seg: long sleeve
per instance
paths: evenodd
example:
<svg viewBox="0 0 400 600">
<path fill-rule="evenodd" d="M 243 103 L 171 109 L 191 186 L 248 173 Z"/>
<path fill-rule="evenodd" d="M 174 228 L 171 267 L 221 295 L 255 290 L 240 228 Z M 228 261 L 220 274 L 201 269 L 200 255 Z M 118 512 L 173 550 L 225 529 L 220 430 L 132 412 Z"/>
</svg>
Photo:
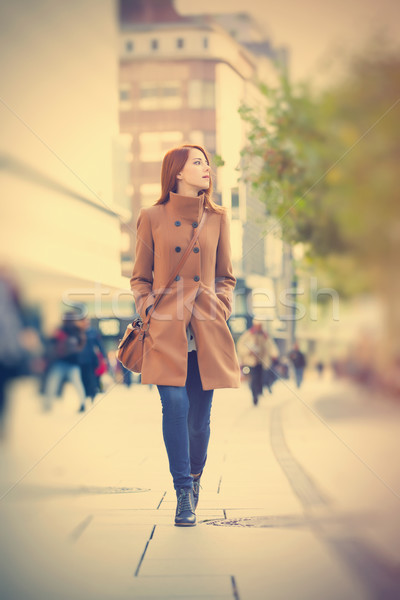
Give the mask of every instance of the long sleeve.
<svg viewBox="0 0 400 600">
<path fill-rule="evenodd" d="M 130 281 L 131 288 L 135 299 L 136 309 L 139 314 L 143 316 L 146 306 L 146 300 L 152 292 L 154 257 L 154 248 L 150 218 L 146 209 L 142 209 L 139 215 L 137 223 L 136 252 L 135 261 L 132 274 Z"/>
<path fill-rule="evenodd" d="M 223 212 L 221 220 L 220 236 L 217 249 L 216 267 L 215 276 L 215 290 L 218 297 L 223 303 L 227 310 L 227 318 L 229 317 L 232 311 L 233 290 L 236 284 L 236 280 L 233 274 L 231 258 L 230 237 L 230 231 L 228 218 L 226 212 Z"/>
</svg>

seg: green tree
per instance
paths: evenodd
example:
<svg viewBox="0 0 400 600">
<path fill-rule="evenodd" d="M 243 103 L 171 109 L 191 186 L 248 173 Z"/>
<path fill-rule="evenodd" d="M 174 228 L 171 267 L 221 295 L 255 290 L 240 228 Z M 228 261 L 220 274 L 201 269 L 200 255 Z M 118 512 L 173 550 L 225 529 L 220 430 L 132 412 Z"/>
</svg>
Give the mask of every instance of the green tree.
<svg viewBox="0 0 400 600">
<path fill-rule="evenodd" d="M 387 362 L 400 358 L 400 278 L 399 268 L 400 246 L 400 195 L 398 181 L 400 158 L 400 53 L 386 49 L 381 39 L 376 41 L 363 54 L 352 61 L 347 79 L 324 94 L 323 102 L 331 107 L 331 124 L 343 149 L 343 158 L 335 170 L 334 177 L 328 189 L 326 201 L 336 205 L 335 216 L 342 237 L 350 248 L 349 257 L 354 263 L 354 273 L 361 272 L 369 289 L 382 300 L 385 318 L 383 360 Z"/>
<path fill-rule="evenodd" d="M 400 202 L 398 180 L 400 152 L 400 55 L 387 49 L 380 39 L 349 62 L 346 77 L 318 95 L 312 94 L 308 85 L 293 86 L 284 73 L 280 74 L 279 85 L 274 87 L 264 85 L 260 87 L 264 100 L 261 107 L 242 106 L 240 112 L 248 127 L 248 142 L 242 152 L 244 169 L 243 176 L 266 206 L 266 212 L 280 220 L 284 239 L 291 243 L 304 242 L 309 261 L 329 274 L 332 283 L 339 291 L 348 295 L 367 290 L 381 297 L 386 310 L 386 331 L 385 356 L 400 356 L 400 284 L 399 267 L 400 245 Z"/>
<path fill-rule="evenodd" d="M 292 86 L 283 70 L 279 77 L 279 85 L 273 88 L 263 84 L 259 87 L 265 100 L 262 108 L 242 105 L 239 112 L 248 125 L 247 145 L 242 149 L 243 169 L 243 179 L 251 184 L 253 190 L 266 207 L 266 213 L 279 219 L 284 240 L 293 243 L 302 242 L 306 244 L 310 256 L 324 256 L 333 251 L 342 252 L 347 248 L 335 218 L 335 208 L 330 206 L 325 200 L 329 183 L 329 173 L 337 142 L 323 126 L 326 107 L 313 97 L 307 85 Z"/>
</svg>

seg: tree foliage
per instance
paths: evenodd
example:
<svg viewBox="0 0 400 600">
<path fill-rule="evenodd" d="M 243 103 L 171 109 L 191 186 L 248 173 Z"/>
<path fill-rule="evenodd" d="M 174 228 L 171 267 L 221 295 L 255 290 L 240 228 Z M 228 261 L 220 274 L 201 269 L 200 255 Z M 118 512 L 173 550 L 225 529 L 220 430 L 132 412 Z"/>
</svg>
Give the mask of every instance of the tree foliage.
<svg viewBox="0 0 400 600">
<path fill-rule="evenodd" d="M 400 56 L 396 53 L 382 50 L 382 45 L 372 45 L 362 56 L 354 58 L 348 68 L 347 77 L 316 96 L 311 93 L 309 85 L 292 85 L 283 71 L 276 86 L 260 85 L 263 103 L 256 107 L 242 106 L 239 112 L 248 125 L 247 143 L 242 152 L 244 179 L 251 184 L 253 191 L 265 204 L 267 213 L 280 220 L 284 239 L 292 243 L 303 242 L 308 250 L 308 257 L 317 264 L 329 267 L 333 280 L 342 281 L 343 291 L 354 293 L 366 288 L 373 289 L 381 285 L 382 273 L 389 269 L 392 277 L 394 264 L 400 254 L 400 200 L 397 182 L 400 154 L 399 140 L 400 86 Z M 355 279 L 346 286 L 351 269 L 358 271 Z"/>
</svg>

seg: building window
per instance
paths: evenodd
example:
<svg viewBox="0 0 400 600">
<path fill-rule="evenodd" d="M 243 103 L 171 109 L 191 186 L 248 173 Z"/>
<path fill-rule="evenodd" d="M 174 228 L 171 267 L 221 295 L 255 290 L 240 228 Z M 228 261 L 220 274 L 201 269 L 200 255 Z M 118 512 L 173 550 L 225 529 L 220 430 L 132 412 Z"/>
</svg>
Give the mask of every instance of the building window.
<svg viewBox="0 0 400 600">
<path fill-rule="evenodd" d="M 129 110 L 132 108 L 131 97 L 131 85 L 127 83 L 121 83 L 119 87 L 119 107 L 121 111 L 124 111 Z"/>
<path fill-rule="evenodd" d="M 205 131 L 204 134 L 204 145 L 207 151 L 213 154 L 216 152 L 216 136 L 215 131 Z"/>
<path fill-rule="evenodd" d="M 158 39 L 152 39 L 151 42 L 151 49 L 154 50 L 158 50 L 159 46 L 159 42 Z"/>
<path fill-rule="evenodd" d="M 120 101 L 129 101 L 130 99 L 130 89 L 126 88 L 122 88 L 121 90 L 120 88 Z"/>
<path fill-rule="evenodd" d="M 214 81 L 194 80 L 190 80 L 188 86 L 188 104 L 190 108 L 215 108 L 215 86 Z"/>
<path fill-rule="evenodd" d="M 129 134 L 119 134 L 113 137 L 112 144 L 112 150 L 113 196 L 115 204 L 123 211 L 124 218 L 130 218 L 132 206 L 131 206 L 133 191 L 131 179 L 132 143 L 132 136 Z"/>
<path fill-rule="evenodd" d="M 148 132 L 139 134 L 140 152 L 140 161 L 145 162 L 161 162 L 164 155 L 167 150 L 182 143 L 183 139 L 183 134 L 179 131 L 166 131 L 162 132 L 156 131 L 158 132 Z"/>
<path fill-rule="evenodd" d="M 179 48 L 183 48 L 184 46 L 184 39 L 182 38 L 178 38 L 176 42 L 176 47 Z"/>
<path fill-rule="evenodd" d="M 127 52 L 133 52 L 134 48 L 134 46 L 133 41 L 129 40 L 125 42 L 125 48 Z"/>
<path fill-rule="evenodd" d="M 146 110 L 179 109 L 182 105 L 182 100 L 181 81 L 165 81 L 163 82 L 141 82 L 139 88 L 139 108 Z"/>
<path fill-rule="evenodd" d="M 209 41 L 208 37 L 204 37 L 203 40 L 203 47 L 204 49 L 208 49 L 209 45 Z"/>
<path fill-rule="evenodd" d="M 140 203 L 142 207 L 150 206 L 154 204 L 160 196 L 161 188 L 159 183 L 149 183 L 140 185 Z"/>
<path fill-rule="evenodd" d="M 217 205 L 222 206 L 222 196 L 220 192 L 217 192 L 213 191 L 213 200 Z"/>
<path fill-rule="evenodd" d="M 210 131 L 192 130 L 189 134 L 189 142 L 193 144 L 203 146 L 209 154 L 214 154 L 216 149 L 216 136 L 214 131 Z"/>
<path fill-rule="evenodd" d="M 196 145 L 205 146 L 204 136 L 204 132 L 200 130 L 192 130 L 189 134 L 189 142 Z"/>
<path fill-rule="evenodd" d="M 121 253 L 128 254 L 131 250 L 132 243 L 131 234 L 129 231 L 122 231 L 121 234 Z"/>
</svg>

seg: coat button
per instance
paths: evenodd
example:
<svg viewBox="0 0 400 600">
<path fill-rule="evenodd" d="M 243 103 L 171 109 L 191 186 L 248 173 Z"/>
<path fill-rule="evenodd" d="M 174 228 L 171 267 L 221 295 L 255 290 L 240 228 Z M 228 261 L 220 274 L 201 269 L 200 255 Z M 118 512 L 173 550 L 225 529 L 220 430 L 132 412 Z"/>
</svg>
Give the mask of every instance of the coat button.
<svg viewBox="0 0 400 600">
<path fill-rule="evenodd" d="M 182 223 L 178 220 L 174 222 L 175 226 L 179 227 L 181 224 Z"/>
<path fill-rule="evenodd" d="M 193 252 L 195 253 L 199 253 L 200 250 L 199 247 L 194 247 Z"/>
<path fill-rule="evenodd" d="M 178 274 L 175 278 L 175 281 L 179 281 L 180 280 L 180 276 Z"/>
<path fill-rule="evenodd" d="M 193 222 L 192 225 L 193 228 L 197 228 L 198 227 L 198 223 L 197 222 Z"/>
<path fill-rule="evenodd" d="M 177 246 L 176 248 L 175 246 L 175 250 L 177 253 L 181 252 L 181 247 Z"/>
<path fill-rule="evenodd" d="M 194 278 L 194 281 L 197 282 L 200 280 L 200 277 L 196 275 Z"/>
</svg>

